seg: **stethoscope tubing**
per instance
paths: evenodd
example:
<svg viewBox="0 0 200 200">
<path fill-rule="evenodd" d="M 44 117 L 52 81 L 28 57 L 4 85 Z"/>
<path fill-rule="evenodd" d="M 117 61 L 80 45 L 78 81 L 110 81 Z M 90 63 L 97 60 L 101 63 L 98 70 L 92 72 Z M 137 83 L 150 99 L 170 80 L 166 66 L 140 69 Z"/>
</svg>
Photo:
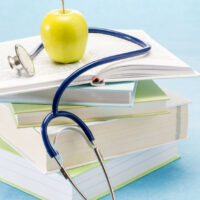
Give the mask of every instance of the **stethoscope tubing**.
<svg viewBox="0 0 200 200">
<path fill-rule="evenodd" d="M 84 122 L 77 116 L 72 113 L 64 111 L 58 111 L 58 106 L 62 95 L 65 90 L 70 84 L 73 81 L 79 76 L 85 72 L 93 68 L 104 64 L 129 58 L 137 56 L 142 55 L 150 51 L 151 47 L 150 45 L 137 38 L 127 34 L 112 30 L 99 28 L 89 28 L 89 33 L 95 33 L 108 35 L 120 38 L 129 41 L 142 47 L 141 49 L 136 50 L 125 53 L 115 55 L 107 57 L 97 60 L 85 65 L 74 72 L 65 79 L 57 90 L 54 97 L 52 105 L 52 112 L 47 115 L 44 119 L 42 123 L 41 130 L 43 141 L 47 151 L 50 157 L 54 157 L 58 154 L 54 149 L 51 144 L 48 137 L 47 131 L 47 127 L 51 120 L 52 120 L 58 117 L 66 117 L 71 119 L 78 125 L 79 125 L 91 143 L 92 142 L 94 141 L 94 137 L 90 130 Z M 42 43 L 32 55 L 33 57 L 37 55 L 43 48 L 44 48 Z"/>
<path fill-rule="evenodd" d="M 48 137 L 47 128 L 50 122 L 54 119 L 58 117 L 65 117 L 70 119 L 74 121 L 81 129 L 81 130 L 85 135 L 87 140 L 91 145 L 100 163 L 107 181 L 111 195 L 113 200 L 115 200 L 114 192 L 112 187 L 108 176 L 104 166 L 103 161 L 100 153 L 95 145 L 94 141 L 95 139 L 90 129 L 79 117 L 72 113 L 65 111 L 59 111 L 58 108 L 59 103 L 64 91 L 70 84 L 74 80 L 79 76 L 85 72 L 93 68 L 104 64 L 137 56 L 142 55 L 150 51 L 151 47 L 148 43 L 146 43 L 139 39 L 134 37 L 127 34 L 112 30 L 97 28 L 89 28 L 89 33 L 96 33 L 108 35 L 120 38 L 128 41 L 138 45 L 142 48 L 137 50 L 136 50 L 125 53 L 110 56 L 97 60 L 85 65 L 74 72 L 65 79 L 57 90 L 54 97 L 52 105 L 52 111 L 44 119 L 41 126 L 41 132 L 44 145 L 50 157 L 55 159 L 60 168 L 60 170 L 64 177 L 68 179 L 83 198 L 84 199 L 88 199 L 82 193 L 65 170 L 61 163 L 57 157 L 59 154 L 56 149 L 54 149 L 50 142 Z M 44 47 L 41 43 L 38 48 L 30 55 L 32 59 L 37 56 Z"/>
</svg>

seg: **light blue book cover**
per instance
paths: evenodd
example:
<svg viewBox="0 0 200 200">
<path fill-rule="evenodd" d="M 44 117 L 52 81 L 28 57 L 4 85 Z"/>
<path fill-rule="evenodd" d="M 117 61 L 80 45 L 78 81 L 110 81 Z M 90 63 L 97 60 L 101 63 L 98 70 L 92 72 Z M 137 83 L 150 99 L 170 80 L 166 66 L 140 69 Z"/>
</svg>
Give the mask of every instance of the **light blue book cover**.
<svg viewBox="0 0 200 200">
<path fill-rule="evenodd" d="M 95 87 L 88 84 L 76 86 L 71 86 L 64 92 L 60 102 L 60 104 L 72 105 L 93 106 L 124 106 L 128 107 L 133 105 L 137 85 L 137 81 L 135 82 L 127 82 L 107 83 L 102 86 Z M 19 94 L 4 96 L 1 97 L 0 102 L 5 103 L 12 103 L 35 104 L 51 104 L 57 88 L 52 88 L 52 89 L 30 92 Z"/>
</svg>

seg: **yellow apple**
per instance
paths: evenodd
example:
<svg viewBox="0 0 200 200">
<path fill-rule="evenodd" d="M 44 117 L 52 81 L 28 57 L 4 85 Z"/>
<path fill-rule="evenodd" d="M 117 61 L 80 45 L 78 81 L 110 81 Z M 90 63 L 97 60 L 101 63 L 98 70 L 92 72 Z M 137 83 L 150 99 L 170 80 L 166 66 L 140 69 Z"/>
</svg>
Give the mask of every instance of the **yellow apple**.
<svg viewBox="0 0 200 200">
<path fill-rule="evenodd" d="M 62 9 L 58 10 L 54 10 L 48 13 L 44 18 L 41 25 L 41 36 L 45 49 L 52 60 L 59 63 L 70 63 L 78 61 L 83 57 L 86 48 L 88 35 L 88 29 L 86 21 L 81 13 L 75 10 L 67 10 L 66 8 L 64 13 Z"/>
</svg>

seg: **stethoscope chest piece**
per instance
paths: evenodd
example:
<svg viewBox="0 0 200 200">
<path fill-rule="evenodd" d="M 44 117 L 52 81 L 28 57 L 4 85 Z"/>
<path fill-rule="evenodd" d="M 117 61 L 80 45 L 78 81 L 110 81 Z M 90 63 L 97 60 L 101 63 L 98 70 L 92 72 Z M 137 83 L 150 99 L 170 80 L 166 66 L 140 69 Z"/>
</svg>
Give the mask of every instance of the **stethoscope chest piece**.
<svg viewBox="0 0 200 200">
<path fill-rule="evenodd" d="M 24 74 L 29 77 L 34 76 L 35 72 L 35 69 L 34 64 L 31 57 L 28 52 L 27 52 L 23 46 L 16 44 L 15 47 L 16 56 L 12 57 L 13 56 L 8 56 L 8 60 L 9 64 L 12 69 L 16 69 L 19 76 L 21 76 L 23 70 Z"/>
</svg>

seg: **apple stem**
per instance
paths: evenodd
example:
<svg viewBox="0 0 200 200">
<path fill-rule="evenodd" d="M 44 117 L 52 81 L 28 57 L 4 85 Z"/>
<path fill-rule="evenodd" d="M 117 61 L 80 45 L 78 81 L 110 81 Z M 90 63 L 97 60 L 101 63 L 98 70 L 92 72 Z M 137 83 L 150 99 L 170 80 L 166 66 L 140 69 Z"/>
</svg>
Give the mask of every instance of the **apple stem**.
<svg viewBox="0 0 200 200">
<path fill-rule="evenodd" d="M 62 6 L 63 14 L 65 14 L 64 1 L 65 0 L 62 0 Z"/>
</svg>

